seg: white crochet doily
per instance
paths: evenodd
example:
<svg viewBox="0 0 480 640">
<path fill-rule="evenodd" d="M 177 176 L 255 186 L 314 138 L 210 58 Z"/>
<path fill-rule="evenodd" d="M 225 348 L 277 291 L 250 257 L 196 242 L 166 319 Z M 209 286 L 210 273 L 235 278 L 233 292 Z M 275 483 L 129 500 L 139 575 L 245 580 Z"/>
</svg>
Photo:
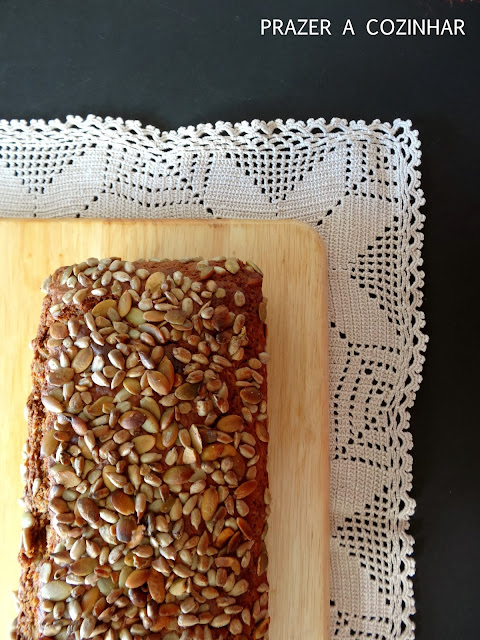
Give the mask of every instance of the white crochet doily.
<svg viewBox="0 0 480 640">
<path fill-rule="evenodd" d="M 414 571 L 411 536 L 407 533 L 415 502 L 407 495 L 411 487 L 409 412 L 420 382 L 426 338 L 423 332 L 421 251 L 423 215 L 418 211 L 423 202 L 419 173 L 420 155 L 418 135 L 409 121 L 395 120 L 394 124 L 314 120 L 202 125 L 165 133 L 135 121 L 71 117 L 64 121 L 0 121 L 0 214 L 9 217 L 206 217 L 296 219 L 310 223 L 322 236 L 328 249 L 330 305 L 331 419 L 331 637 L 346 640 L 363 638 L 411 640 L 414 636 L 412 579 Z"/>
</svg>

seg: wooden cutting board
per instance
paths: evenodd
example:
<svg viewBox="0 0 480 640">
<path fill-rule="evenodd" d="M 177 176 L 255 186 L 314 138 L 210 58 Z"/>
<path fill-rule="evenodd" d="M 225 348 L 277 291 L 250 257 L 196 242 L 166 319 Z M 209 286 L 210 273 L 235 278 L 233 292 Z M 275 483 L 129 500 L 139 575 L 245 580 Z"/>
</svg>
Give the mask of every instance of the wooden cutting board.
<svg viewBox="0 0 480 640">
<path fill-rule="evenodd" d="M 252 260 L 264 270 L 264 291 L 268 301 L 268 350 L 272 356 L 268 371 L 270 428 L 269 471 L 273 502 L 268 534 L 271 626 L 270 640 L 327 640 L 329 609 L 329 518 L 327 277 L 325 249 L 315 231 L 303 224 L 288 221 L 272 222 L 248 221 L 102 221 L 72 220 L 68 221 L 0 220 L 0 255 L 4 265 L 1 283 L 0 332 L 2 339 L 0 382 L 3 392 L 2 423 L 0 431 L 0 464 L 3 480 L 0 484 L 0 557 L 3 561 L 0 593 L 0 637 L 6 639 L 10 621 L 15 614 L 10 591 L 16 588 L 18 579 L 17 553 L 19 544 L 21 508 L 16 503 L 22 492 L 19 468 L 26 431 L 23 410 L 30 388 L 30 359 L 29 340 L 35 336 L 43 294 L 39 288 L 43 278 L 60 266 L 81 261 L 89 257 L 119 256 L 131 260 L 140 257 L 168 257 L 230 255 Z"/>
</svg>

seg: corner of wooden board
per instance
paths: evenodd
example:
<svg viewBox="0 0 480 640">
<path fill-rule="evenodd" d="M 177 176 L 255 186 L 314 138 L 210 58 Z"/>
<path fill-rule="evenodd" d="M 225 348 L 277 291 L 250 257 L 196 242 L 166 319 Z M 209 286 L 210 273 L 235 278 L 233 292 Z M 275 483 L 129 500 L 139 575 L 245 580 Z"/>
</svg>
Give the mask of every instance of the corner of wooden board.
<svg viewBox="0 0 480 640">
<path fill-rule="evenodd" d="M 303 234 L 304 236 L 308 238 L 308 241 L 315 245 L 317 250 L 319 251 L 322 256 L 322 259 L 326 261 L 327 251 L 326 246 L 320 234 L 309 224 L 305 222 L 296 220 L 289 220 L 284 223 L 297 229 L 299 234 Z"/>
</svg>

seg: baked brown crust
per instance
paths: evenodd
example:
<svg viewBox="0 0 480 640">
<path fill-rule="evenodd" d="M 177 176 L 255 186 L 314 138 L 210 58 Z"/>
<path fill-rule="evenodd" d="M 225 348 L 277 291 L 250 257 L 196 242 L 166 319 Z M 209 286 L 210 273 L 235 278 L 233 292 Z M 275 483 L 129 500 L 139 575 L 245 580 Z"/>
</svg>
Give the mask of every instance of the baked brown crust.
<svg viewBox="0 0 480 640">
<path fill-rule="evenodd" d="M 26 447 L 23 533 L 20 560 L 19 612 L 13 635 L 18 640 L 97 638 L 101 640 L 131 640 L 137 636 L 151 640 L 242 640 L 266 637 L 268 626 L 267 556 L 264 542 L 269 501 L 266 461 L 268 447 L 265 301 L 262 295 L 262 274 L 255 264 L 231 258 L 125 262 L 117 258 L 91 260 L 58 270 L 43 284 L 46 291 L 38 332 L 33 344 L 32 391 L 28 401 L 28 439 Z"/>
</svg>

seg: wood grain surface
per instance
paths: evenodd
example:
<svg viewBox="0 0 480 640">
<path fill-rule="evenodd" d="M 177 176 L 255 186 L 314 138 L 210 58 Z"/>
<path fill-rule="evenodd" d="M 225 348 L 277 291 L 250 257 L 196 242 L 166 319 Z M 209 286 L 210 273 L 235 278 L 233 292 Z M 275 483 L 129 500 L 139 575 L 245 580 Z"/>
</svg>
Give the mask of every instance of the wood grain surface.
<svg viewBox="0 0 480 640">
<path fill-rule="evenodd" d="M 232 255 L 256 262 L 264 270 L 264 293 L 268 300 L 268 350 L 272 357 L 268 370 L 270 431 L 269 470 L 273 502 L 268 534 L 271 629 L 270 640 L 327 640 L 329 610 L 329 514 L 327 277 L 325 248 L 312 228 L 297 222 L 219 221 L 174 221 L 0 220 L 0 256 L 4 263 L 0 301 L 0 334 L 2 338 L 2 355 L 0 363 L 0 383 L 3 390 L 2 423 L 0 430 L 0 557 L 2 561 L 2 577 L 0 581 L 0 637 L 6 639 L 10 621 L 15 615 L 11 590 L 16 588 L 18 577 L 17 553 L 19 545 L 21 508 L 16 504 L 22 493 L 19 468 L 26 431 L 23 410 L 30 388 L 30 339 L 35 336 L 43 294 L 39 287 L 43 278 L 60 266 L 81 261 L 89 257 L 117 256 L 131 260 L 141 257 L 167 257 Z"/>
</svg>

